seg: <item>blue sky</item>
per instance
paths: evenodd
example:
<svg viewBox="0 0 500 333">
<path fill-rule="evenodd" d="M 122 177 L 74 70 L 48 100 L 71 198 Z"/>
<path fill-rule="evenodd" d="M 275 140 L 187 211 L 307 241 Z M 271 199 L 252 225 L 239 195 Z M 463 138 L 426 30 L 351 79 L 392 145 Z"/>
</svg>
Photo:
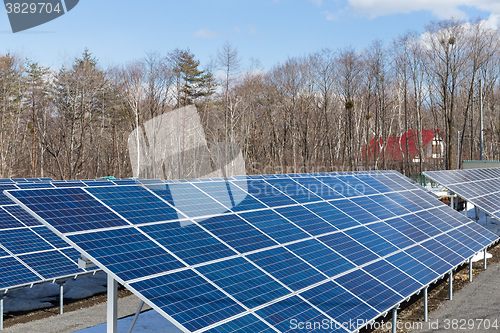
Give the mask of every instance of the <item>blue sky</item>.
<svg viewBox="0 0 500 333">
<path fill-rule="evenodd" d="M 176 48 L 189 48 L 202 63 L 206 64 L 228 40 L 238 50 L 244 66 L 250 66 L 250 58 L 258 59 L 266 70 L 290 57 L 301 56 L 327 48 L 335 50 L 350 45 L 361 51 L 377 38 L 388 44 L 396 36 L 410 30 L 424 31 L 424 26 L 433 20 L 446 19 L 452 16 L 464 19 L 480 17 L 487 20 L 495 27 L 500 21 L 500 1 L 496 0 L 256 0 L 186 0 L 182 1 L 158 0 L 80 0 L 79 4 L 70 12 L 50 22 L 23 32 L 12 34 L 6 12 L 0 13 L 0 54 L 7 52 L 16 52 L 48 66 L 57 67 L 66 62 L 70 62 L 87 47 L 100 61 L 103 66 L 123 64 L 143 57 L 148 51 L 157 51 L 163 55 Z"/>
</svg>

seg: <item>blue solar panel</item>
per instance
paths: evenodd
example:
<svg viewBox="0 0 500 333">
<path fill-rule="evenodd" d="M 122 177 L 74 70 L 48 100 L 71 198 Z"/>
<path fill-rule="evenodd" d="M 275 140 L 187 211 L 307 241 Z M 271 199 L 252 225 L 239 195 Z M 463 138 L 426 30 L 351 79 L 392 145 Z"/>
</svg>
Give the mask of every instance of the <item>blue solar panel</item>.
<svg viewBox="0 0 500 333">
<path fill-rule="evenodd" d="M 294 324 L 307 322 L 314 323 L 330 323 L 331 319 L 323 314 L 315 308 L 297 296 L 295 296 L 290 298 L 283 300 L 256 311 L 256 314 L 265 320 L 281 332 L 296 332 L 298 327 L 295 327 Z M 307 332 L 324 332 L 320 326 L 312 329 Z M 337 331 L 329 326 L 329 332 L 348 332 L 340 328 Z"/>
<path fill-rule="evenodd" d="M 16 184 L 16 186 L 21 189 L 28 189 L 47 188 L 54 188 L 54 186 L 50 183 L 30 183 L 22 184 L 24 183 L 20 183 Z"/>
<path fill-rule="evenodd" d="M 215 217 L 196 221 L 225 242 L 241 253 L 258 250 L 259 249 L 274 246 L 278 244 L 260 231 L 256 229 L 239 217 L 235 215 L 225 215 L 221 216 Z"/>
<path fill-rule="evenodd" d="M 425 248 L 440 258 L 447 262 L 453 266 L 455 266 L 463 262 L 465 258 L 459 255 L 458 254 L 439 242 L 435 239 L 430 239 L 420 244 Z"/>
<path fill-rule="evenodd" d="M 428 250 L 419 245 L 417 245 L 412 247 L 405 250 L 405 252 L 415 259 L 420 263 L 426 266 L 435 272 L 439 275 L 443 274 L 450 271 L 453 267 L 452 265 L 446 262 L 432 253 Z M 414 271 L 415 276 L 414 277 L 419 279 L 420 283 L 424 283 L 431 280 L 435 277 L 435 274 L 432 274 L 427 270 Z M 402 260 L 408 260 L 404 255 Z M 427 273 L 422 276 L 421 274 L 427 272 Z M 415 267 L 415 269 L 419 267 Z"/>
<path fill-rule="evenodd" d="M 413 226 L 401 218 L 394 218 L 389 220 L 385 221 L 387 224 L 417 243 L 428 239 L 428 236 L 422 231 Z"/>
<path fill-rule="evenodd" d="M 58 249 L 69 247 L 70 245 L 64 241 L 64 240 L 49 229 L 47 227 L 43 226 L 35 226 L 37 227 L 32 227 L 30 230 L 34 233 L 41 237 L 49 243 L 54 247 Z"/>
<path fill-rule="evenodd" d="M 3 229 L 16 228 L 20 228 L 25 227 L 25 225 L 21 223 L 21 222 L 11 215 L 4 210 L 3 211 L 0 207 L 0 225 Z"/>
<path fill-rule="evenodd" d="M 314 193 L 321 198 L 325 200 L 344 198 L 341 194 L 325 184 L 314 178 L 297 178 L 293 179 L 300 184 L 305 187 L 310 191 Z"/>
<path fill-rule="evenodd" d="M 455 213 L 400 174 L 388 172 L 312 175 L 302 174 L 177 181 L 139 180 L 140 186 L 70 188 L 7 191 L 15 198 L 68 239 L 78 250 L 184 330 L 217 332 L 249 330 L 267 332 L 270 327 L 283 332 L 292 331 L 291 319 L 304 323 L 324 322 L 331 324 L 327 331 L 345 331 L 337 324 L 359 319 L 366 323 L 378 317 L 441 276 L 465 261 L 482 247 L 490 245 L 496 238 L 483 229 L 469 228 L 469 222 Z M 75 251 L 66 247 L 60 251 L 73 257 Z M 311 327 L 309 331 L 325 332 L 325 327 Z"/>
<path fill-rule="evenodd" d="M 415 244 L 415 241 L 409 238 L 404 234 L 400 232 L 396 229 L 384 222 L 379 222 L 367 225 L 366 227 L 382 237 L 386 240 L 400 249 L 402 249 Z"/>
<path fill-rule="evenodd" d="M 15 254 L 20 254 L 27 253 L 35 251 L 47 250 L 54 249 L 51 245 L 43 239 L 27 229 L 8 229 L 4 230 L 0 230 L 0 238 L 2 245 L 10 251 Z"/>
<path fill-rule="evenodd" d="M 90 193 L 110 207 L 116 212 L 134 224 L 174 220 L 179 218 L 178 214 L 173 208 L 145 189 L 138 186 L 121 186 L 119 187 L 94 187 L 85 189 Z"/>
<path fill-rule="evenodd" d="M 41 222 L 36 219 L 30 214 L 20 207 L 16 205 L 12 205 L 14 206 L 3 206 L 2 208 L 11 214 L 24 224 L 26 226 L 36 226 L 43 225 Z"/>
<path fill-rule="evenodd" d="M 4 250 L 0 247 L 0 257 L 10 256 L 9 255 L 9 253 Z"/>
<path fill-rule="evenodd" d="M 214 182 L 210 183 L 199 183 L 194 185 L 206 193 L 210 193 L 210 196 L 215 199 L 226 207 L 230 208 L 233 212 L 237 212 L 260 209 L 266 208 L 266 206 L 235 185 L 230 182 Z"/>
<path fill-rule="evenodd" d="M 324 183 L 345 197 L 349 197 L 364 196 L 363 192 L 357 191 L 353 186 L 352 188 L 349 184 L 349 180 L 345 178 L 346 182 L 343 182 L 338 179 L 340 178 L 334 177 L 318 177 L 317 179 Z M 364 187 L 359 190 L 363 190 Z"/>
<path fill-rule="evenodd" d="M 41 218 L 50 223 L 60 232 L 71 232 L 127 225 L 130 224 L 104 206 L 80 188 L 63 188 L 61 189 L 50 189 L 26 191 L 20 191 L 16 192 L 18 200 L 38 214 Z"/>
<path fill-rule="evenodd" d="M 58 188 L 67 187 L 86 187 L 87 185 L 81 181 L 68 181 L 66 182 L 55 182 L 53 183 L 54 187 Z"/>
<path fill-rule="evenodd" d="M 189 217 L 194 217 L 210 215 L 217 215 L 228 211 L 228 208 L 214 200 L 193 185 L 184 183 L 185 184 L 153 185 L 148 185 L 147 187 L 160 197 L 165 200 Z"/>
<path fill-rule="evenodd" d="M 330 203 L 358 222 L 364 224 L 380 220 L 376 216 L 372 214 L 367 210 L 350 200 L 337 200 Z"/>
<path fill-rule="evenodd" d="M 403 297 L 390 289 L 386 286 L 381 284 L 368 274 L 360 270 L 356 270 L 345 275 L 338 277 L 334 281 L 340 284 L 369 305 L 381 312 L 382 312 L 392 309 L 393 305 L 403 300 Z"/>
<path fill-rule="evenodd" d="M 434 271 L 425 265 L 417 261 L 404 252 L 401 252 L 388 257 L 387 256 L 386 260 L 395 266 L 406 272 L 411 276 L 424 285 L 429 283 L 438 277 L 439 275 Z"/>
<path fill-rule="evenodd" d="M 242 258 L 236 258 L 199 267 L 197 270 L 203 275 L 248 308 L 253 308 L 292 293 L 255 266 Z"/>
<path fill-rule="evenodd" d="M 270 207 L 274 207 L 290 205 L 298 203 L 285 195 L 276 188 L 261 180 L 250 180 L 248 181 L 236 181 L 232 182 L 265 204 Z"/>
<path fill-rule="evenodd" d="M 242 218 L 280 243 L 285 243 L 310 237 L 310 236 L 276 213 L 271 210 L 265 210 L 261 211 L 241 213 L 240 215 Z"/>
<path fill-rule="evenodd" d="M 235 255 L 238 254 L 229 248 L 197 225 L 190 221 L 182 221 L 180 222 L 173 222 L 144 226 L 139 229 L 166 247 L 180 258 L 190 265 L 193 265 Z"/>
<path fill-rule="evenodd" d="M 320 273 L 320 271 L 315 269 L 299 258 L 292 253 L 282 248 L 276 248 L 248 255 L 248 258 L 257 265 L 277 279 L 292 290 L 297 291 L 322 281 L 326 279 L 326 276 Z"/>
<path fill-rule="evenodd" d="M 395 192 L 391 193 L 385 193 L 384 195 L 395 202 L 396 202 L 403 207 L 409 211 L 412 212 L 420 211 L 423 208 L 416 204 L 412 201 L 412 200 L 406 197 L 401 193 Z"/>
<path fill-rule="evenodd" d="M 338 229 L 343 229 L 360 225 L 358 222 L 335 207 L 338 201 L 335 201 L 330 204 L 325 202 L 310 204 L 304 206 L 331 224 Z"/>
<path fill-rule="evenodd" d="M 323 244 L 314 239 L 288 245 L 287 248 L 319 270 L 330 277 L 343 273 L 356 267 L 354 264 L 339 254 Z"/>
<path fill-rule="evenodd" d="M 448 170 L 440 171 L 424 172 L 424 174 L 431 179 L 439 183 L 451 191 L 470 202 L 487 213 L 498 219 L 500 218 L 500 207 L 498 195 L 500 191 L 500 174 L 498 168 L 484 168 L 482 169 Z"/>
<path fill-rule="evenodd" d="M 374 276 L 393 290 L 397 292 L 404 297 L 407 297 L 412 295 L 423 287 L 423 284 L 418 282 L 418 281 L 384 260 L 381 260 L 364 267 L 363 270 L 370 274 L 372 276 Z"/>
<path fill-rule="evenodd" d="M 87 253 L 94 258 L 99 258 L 99 263 L 110 269 L 119 277 L 124 280 L 128 280 L 140 277 L 146 275 L 151 275 L 178 268 L 184 267 L 184 265 L 170 254 L 141 233 L 134 229 L 119 229 L 115 230 L 87 233 L 67 236 L 70 240 L 78 244 Z"/>
<path fill-rule="evenodd" d="M 0 289 L 4 289 L 12 286 L 25 284 L 27 280 L 28 281 L 37 281 L 41 279 L 41 278 L 30 270 L 24 265 L 12 257 L 0 258 L 0 267 L 2 268 L 0 271 Z"/>
<path fill-rule="evenodd" d="M 258 333 L 275 333 L 276 331 L 270 327 L 258 318 L 252 314 L 249 314 L 242 317 L 237 318 L 234 320 L 211 329 L 205 332 L 212 333 L 245 333 L 249 332 Z"/>
<path fill-rule="evenodd" d="M 163 311 L 189 330 L 194 331 L 226 319 L 243 312 L 245 309 L 237 303 L 197 274 L 191 271 L 187 270 L 132 283 L 131 287 L 155 303 Z"/>
<path fill-rule="evenodd" d="M 293 180 L 289 179 L 278 179 L 274 180 L 267 180 L 267 182 L 279 190 L 284 193 L 289 197 L 300 203 L 306 203 L 311 202 L 322 201 L 322 199 L 312 192 L 305 187 L 301 185 Z"/>
<path fill-rule="evenodd" d="M 311 205 L 305 206 L 296 206 L 277 208 L 275 210 L 282 215 L 288 219 L 307 232 L 315 236 L 336 231 L 339 230 L 338 229 L 315 214 L 310 210 L 306 209 Z M 333 207 L 323 202 L 323 206 L 326 205 L 333 209 Z"/>
<path fill-rule="evenodd" d="M 370 306 L 336 283 L 330 281 L 320 285 L 301 293 L 302 297 L 334 319 L 339 323 L 338 327 L 342 324 L 346 328 L 352 329 L 362 327 L 357 327 L 357 323 L 365 323 L 377 316 L 378 312 Z M 353 328 L 352 324 L 356 325 Z"/>
<path fill-rule="evenodd" d="M 394 246 L 390 243 L 379 236 L 369 229 L 363 226 L 347 230 L 343 232 L 375 253 L 382 257 L 391 253 L 398 251 L 398 248 Z"/>
<path fill-rule="evenodd" d="M 7 197 L 3 193 L 4 190 L 16 189 L 17 187 L 14 185 L 2 185 L 4 184 L 0 185 L 0 191 L 2 192 L 0 195 L 0 205 L 7 205 L 12 204 L 12 200 Z"/>
<path fill-rule="evenodd" d="M 84 270 L 79 268 L 75 263 L 58 251 L 54 250 L 55 251 L 40 252 L 29 254 L 19 256 L 19 259 L 26 263 L 31 267 L 44 276 L 46 279 L 67 276 L 73 274 L 80 274 L 84 272 Z"/>
<path fill-rule="evenodd" d="M 331 248 L 339 253 L 346 258 L 353 262 L 357 265 L 362 265 L 379 258 L 376 254 L 343 233 L 336 233 L 329 235 L 320 237 L 319 240 L 324 243 Z"/>
</svg>

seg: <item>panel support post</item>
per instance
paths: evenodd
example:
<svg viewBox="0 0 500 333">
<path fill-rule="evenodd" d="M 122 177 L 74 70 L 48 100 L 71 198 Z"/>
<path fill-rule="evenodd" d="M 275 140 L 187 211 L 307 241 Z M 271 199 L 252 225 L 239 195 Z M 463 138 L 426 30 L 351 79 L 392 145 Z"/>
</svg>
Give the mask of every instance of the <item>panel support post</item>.
<svg viewBox="0 0 500 333">
<path fill-rule="evenodd" d="M 478 207 L 475 206 L 474 208 L 475 214 L 475 216 L 476 224 L 479 220 L 479 211 Z"/>
<path fill-rule="evenodd" d="M 483 261 L 483 269 L 486 269 L 487 267 L 487 251 L 486 247 L 483 251 L 484 256 Z"/>
<path fill-rule="evenodd" d="M 452 209 L 455 209 L 454 206 L 455 208 L 454 203 L 454 193 L 452 192 L 450 192 L 450 205 Z"/>
<path fill-rule="evenodd" d="M 469 281 L 472 282 L 473 278 L 473 273 L 472 262 L 472 258 L 473 257 L 469 258 Z"/>
<path fill-rule="evenodd" d="M 449 273 L 449 300 L 452 300 L 453 296 L 453 271 L 452 269 Z"/>
<path fill-rule="evenodd" d="M 4 301 L 5 293 L 0 295 L 0 330 L 3 330 L 3 326 L 4 308 Z"/>
<path fill-rule="evenodd" d="M 392 309 L 392 333 L 396 333 L 397 327 L 397 307 L 396 307 Z"/>
<path fill-rule="evenodd" d="M 424 289 L 423 297 L 424 299 L 424 322 L 428 322 L 428 287 L 427 285 Z"/>
<path fill-rule="evenodd" d="M 67 281 L 61 280 L 55 282 L 59 285 L 60 291 L 60 309 L 59 313 L 62 314 L 63 314 L 63 310 L 64 294 L 64 286 L 66 282 Z"/>
<path fill-rule="evenodd" d="M 465 217 L 467 218 L 468 217 L 467 202 L 466 200 L 465 202 Z"/>
<path fill-rule="evenodd" d="M 132 333 L 134 327 L 142 309 L 144 304 L 144 300 L 143 302 L 142 300 L 137 310 L 133 320 L 129 329 L 128 333 Z"/>
<path fill-rule="evenodd" d="M 112 276 L 108 274 L 107 295 L 107 333 L 117 333 L 117 302 L 118 284 L 116 280 Z"/>
</svg>

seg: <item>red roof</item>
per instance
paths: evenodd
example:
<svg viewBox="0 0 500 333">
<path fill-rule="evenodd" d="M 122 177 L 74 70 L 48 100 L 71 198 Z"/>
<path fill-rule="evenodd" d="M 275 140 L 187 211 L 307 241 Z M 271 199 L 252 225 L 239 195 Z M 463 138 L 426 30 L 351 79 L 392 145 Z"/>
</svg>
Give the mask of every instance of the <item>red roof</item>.
<svg viewBox="0 0 500 333">
<path fill-rule="evenodd" d="M 390 159 L 397 160 L 402 160 L 406 158 L 406 140 L 408 139 L 409 154 L 411 159 L 415 158 L 418 154 L 418 131 L 409 130 L 400 137 L 391 137 L 387 138 L 387 143 L 385 148 L 386 152 L 385 156 Z M 369 143 L 369 144 L 362 149 L 362 158 L 372 159 L 376 150 L 377 155 L 382 155 L 383 142 L 383 138 L 373 138 Z M 429 130 L 422 130 L 422 143 L 423 147 L 427 146 L 441 130 Z M 367 154 L 367 146 L 368 148 L 368 157 Z"/>
</svg>

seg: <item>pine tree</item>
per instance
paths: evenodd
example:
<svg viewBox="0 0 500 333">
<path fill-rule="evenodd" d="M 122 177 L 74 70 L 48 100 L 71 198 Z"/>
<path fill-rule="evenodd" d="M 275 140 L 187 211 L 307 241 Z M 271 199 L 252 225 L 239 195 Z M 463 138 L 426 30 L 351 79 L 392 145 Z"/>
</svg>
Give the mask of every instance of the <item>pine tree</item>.
<svg viewBox="0 0 500 333">
<path fill-rule="evenodd" d="M 174 72 L 179 81 L 178 90 L 178 106 L 182 105 L 186 106 L 190 104 L 194 104 L 199 98 L 211 95 L 215 92 L 215 81 L 211 72 L 200 70 L 198 68 L 200 63 L 199 60 L 195 60 L 194 55 L 188 50 L 177 52 L 174 67 Z"/>
</svg>

